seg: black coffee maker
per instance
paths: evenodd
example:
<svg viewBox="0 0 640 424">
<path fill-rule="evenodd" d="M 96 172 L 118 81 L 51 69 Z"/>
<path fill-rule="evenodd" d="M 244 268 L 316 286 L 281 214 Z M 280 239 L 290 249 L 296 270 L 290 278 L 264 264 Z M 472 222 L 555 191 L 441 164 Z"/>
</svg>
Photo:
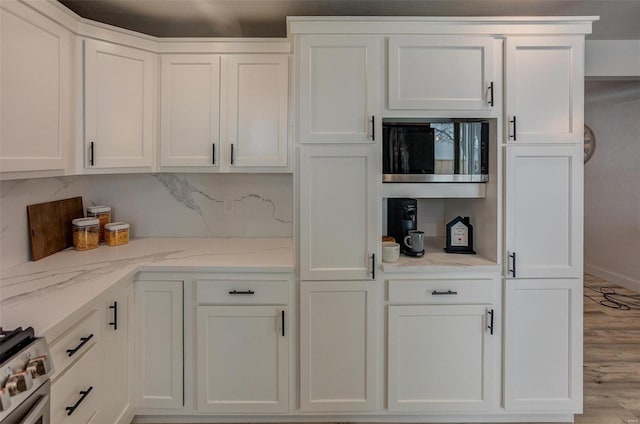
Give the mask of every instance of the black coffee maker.
<svg viewBox="0 0 640 424">
<path fill-rule="evenodd" d="M 410 230 L 416 230 L 417 226 L 417 200 L 410 198 L 389 198 L 387 201 L 387 234 L 395 239 L 400 245 L 401 252 L 406 255 L 413 256 L 422 256 L 425 252 L 413 252 L 405 243 L 404 238 Z"/>
</svg>

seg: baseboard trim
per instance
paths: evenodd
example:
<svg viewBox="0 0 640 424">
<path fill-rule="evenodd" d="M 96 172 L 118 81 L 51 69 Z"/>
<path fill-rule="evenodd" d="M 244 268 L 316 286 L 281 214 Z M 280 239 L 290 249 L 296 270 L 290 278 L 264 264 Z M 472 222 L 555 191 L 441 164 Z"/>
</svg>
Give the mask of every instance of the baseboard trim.
<svg viewBox="0 0 640 424">
<path fill-rule="evenodd" d="M 601 278 L 629 289 L 640 293 L 640 281 L 635 280 L 630 277 L 617 273 L 592 265 L 586 264 L 585 263 L 584 268 L 585 273 Z"/>
</svg>

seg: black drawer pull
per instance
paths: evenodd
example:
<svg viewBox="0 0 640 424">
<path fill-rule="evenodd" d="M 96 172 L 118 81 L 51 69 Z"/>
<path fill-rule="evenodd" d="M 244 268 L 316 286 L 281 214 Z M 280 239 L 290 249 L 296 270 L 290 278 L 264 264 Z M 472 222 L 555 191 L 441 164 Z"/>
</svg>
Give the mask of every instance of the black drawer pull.
<svg viewBox="0 0 640 424">
<path fill-rule="evenodd" d="M 285 312 L 283 309 L 281 312 L 281 319 L 282 335 L 284 338 L 285 334 Z"/>
<path fill-rule="evenodd" d="M 488 326 L 486 327 L 490 330 L 490 334 L 493 335 L 494 333 L 494 311 L 495 310 L 491 309 L 487 311 L 487 312 L 490 318 L 490 321 Z"/>
<path fill-rule="evenodd" d="M 72 356 L 76 353 L 87 343 L 95 336 L 92 334 L 88 335 L 90 336 L 80 338 L 81 342 L 73 349 L 68 349 L 66 350 L 68 357 Z"/>
<path fill-rule="evenodd" d="M 250 290 L 242 291 L 233 290 L 228 292 L 231 295 L 252 295 L 256 293 L 252 290 Z"/>
<path fill-rule="evenodd" d="M 73 406 L 65 408 L 67 412 L 67 416 L 71 416 L 74 412 L 80 405 L 85 399 L 93 389 L 93 386 L 90 386 L 87 390 L 81 391 L 78 393 L 82 396 L 76 402 Z"/>
<path fill-rule="evenodd" d="M 431 294 L 434 295 L 456 295 L 459 293 L 456 291 L 449 290 L 447 291 L 441 291 L 433 290 Z"/>
<path fill-rule="evenodd" d="M 512 260 L 513 269 L 508 268 L 508 273 L 511 273 L 514 278 L 516 278 L 516 252 L 514 252 L 508 255 Z"/>
</svg>

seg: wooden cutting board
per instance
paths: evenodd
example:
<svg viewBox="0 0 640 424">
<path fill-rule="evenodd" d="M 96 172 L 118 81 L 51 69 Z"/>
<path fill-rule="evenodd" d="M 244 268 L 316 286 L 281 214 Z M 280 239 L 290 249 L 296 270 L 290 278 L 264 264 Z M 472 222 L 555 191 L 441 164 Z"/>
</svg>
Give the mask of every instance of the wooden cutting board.
<svg viewBox="0 0 640 424">
<path fill-rule="evenodd" d="M 27 206 L 29 233 L 32 260 L 36 261 L 73 245 L 71 221 L 76 218 L 80 218 L 84 217 L 84 211 L 81 196 L 72 198 L 32 205 Z"/>
</svg>

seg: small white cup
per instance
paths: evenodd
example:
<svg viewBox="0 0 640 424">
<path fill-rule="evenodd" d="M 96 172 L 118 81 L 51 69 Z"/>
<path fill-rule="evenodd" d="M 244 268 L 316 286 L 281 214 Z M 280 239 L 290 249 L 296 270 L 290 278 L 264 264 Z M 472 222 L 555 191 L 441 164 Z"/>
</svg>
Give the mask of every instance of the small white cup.
<svg viewBox="0 0 640 424">
<path fill-rule="evenodd" d="M 395 262 L 399 259 L 400 251 L 400 244 L 393 242 L 382 242 L 382 262 Z"/>
</svg>

